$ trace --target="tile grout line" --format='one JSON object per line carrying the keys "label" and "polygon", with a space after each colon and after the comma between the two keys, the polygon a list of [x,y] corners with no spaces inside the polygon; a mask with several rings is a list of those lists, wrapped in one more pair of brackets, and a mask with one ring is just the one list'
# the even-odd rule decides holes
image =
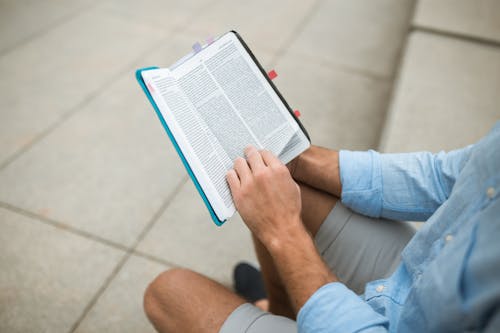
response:
{"label": "tile grout line", "polygon": [[182,188],[187,182],[189,178],[188,175],[182,177],[180,182],[176,185],[174,189],[165,201],[151,218],[149,222],[146,225],[138,236],[136,240],[131,247],[130,246],[131,251],[135,251],[137,247],[147,234],[152,228],[159,219],[163,213],[168,207]]}
{"label": "tile grout line", "polygon": [[46,34],[55,28],[71,20],[75,17],[81,14],[90,10],[98,5],[98,1],[94,1],[86,6],[82,6],[81,8],[77,8],[74,12],[68,14],[58,19],[52,23],[45,27],[33,33],[3,50],[0,51],[0,57],[8,54],[12,52],[16,49],[24,45],[37,38]]}
{"label": "tile grout line", "polygon": [[449,31],[437,28],[427,27],[417,24],[413,24],[410,29],[410,33],[413,32],[419,32],[443,37],[453,39],[485,46],[500,48],[500,41],[492,39],[475,36],[466,35],[466,34]]}
{"label": "tile grout line", "polygon": [[181,267],[177,264],[172,262],[150,254],[149,254],[136,249],[132,251],[132,254],[143,258],[169,267],[172,268],[176,268]]}
{"label": "tile grout line", "polygon": [[338,62],[321,57],[310,54],[304,53],[294,52],[289,55],[294,56],[299,56],[307,59],[305,60],[314,61],[316,64],[321,65],[333,70],[343,72],[352,75],[364,77],[372,80],[376,80],[385,81],[393,79],[393,75],[386,75],[377,73],[368,69],[359,68]]}
{"label": "tile grout line", "polygon": [[73,324],[68,332],[74,332],[90,311],[97,302],[100,297],[111,283],[127,261],[132,254],[132,251],[127,251],[122,257],[113,269],[111,273],[107,276],[103,283],[98,289],[89,302],[85,307],[82,313]]}
{"label": "tile grout line", "polygon": [[128,260],[135,252],[136,247],[137,247],[142,239],[146,234],[154,225],[176,196],[181,187],[188,181],[188,177],[184,176],[180,182],[175,187],[175,188],[158,209],[153,215],[133,244],[133,245],[128,248],[126,252],[100,287],[86,306],[81,314],[73,324],[68,332],[73,333],[77,329],[105,291]]}
{"label": "tile grout line", "polygon": [[35,219],[45,224],[53,227],[87,239],[89,239],[102,244],[122,251],[126,251],[130,250],[130,248],[110,240],[100,237],[88,232],[74,227],[67,224],[63,222],[52,219],[13,205],[5,202],[0,201],[0,207],[23,216],[30,218]]}
{"label": "tile grout line", "polygon": [[[179,267],[177,264],[163,259],[139,250],[133,247],[128,247],[101,237],[95,235],[66,224],[37,214],[19,207],[0,201],[0,208],[3,208],[12,212],[32,219],[36,219],[45,224],[61,230],[96,242],[124,252],[131,251],[133,254],[150,260],[170,267]],[[149,231],[152,228],[148,228]]]}

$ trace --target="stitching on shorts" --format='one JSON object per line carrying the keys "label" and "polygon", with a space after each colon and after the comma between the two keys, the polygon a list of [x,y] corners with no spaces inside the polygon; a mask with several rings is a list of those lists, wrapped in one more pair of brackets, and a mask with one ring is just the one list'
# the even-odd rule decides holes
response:
{"label": "stitching on shorts", "polygon": [[271,315],[271,313],[267,312],[263,312],[252,321],[245,330],[244,333],[247,333],[248,331],[256,321],[262,317],[267,315]]}

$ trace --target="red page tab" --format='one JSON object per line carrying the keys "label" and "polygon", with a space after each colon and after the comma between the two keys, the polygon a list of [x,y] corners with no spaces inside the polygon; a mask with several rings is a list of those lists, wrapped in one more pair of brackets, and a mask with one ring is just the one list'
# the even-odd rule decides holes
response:
{"label": "red page tab", "polygon": [[269,72],[268,71],[268,76],[270,80],[272,80],[277,77],[277,74],[275,70],[274,69],[272,70]]}

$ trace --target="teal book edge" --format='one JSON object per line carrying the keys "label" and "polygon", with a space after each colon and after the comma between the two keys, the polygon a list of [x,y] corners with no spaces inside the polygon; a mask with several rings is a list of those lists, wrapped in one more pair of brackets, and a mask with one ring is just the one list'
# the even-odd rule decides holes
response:
{"label": "teal book edge", "polygon": [[172,143],[180,158],[185,168],[193,182],[198,192],[202,198],[209,212],[214,223],[218,226],[223,225],[227,220],[220,220],[215,213],[215,212],[199,183],[191,168],[179,146],[175,138],[169,128],[160,111],[158,107],[154,101],[145,84],[142,77],[142,72],[150,70],[158,69],[158,67],[148,67],[146,68],[138,69],[136,72],[136,78],[139,84],[146,95],[149,101],[153,107],[159,119]]}

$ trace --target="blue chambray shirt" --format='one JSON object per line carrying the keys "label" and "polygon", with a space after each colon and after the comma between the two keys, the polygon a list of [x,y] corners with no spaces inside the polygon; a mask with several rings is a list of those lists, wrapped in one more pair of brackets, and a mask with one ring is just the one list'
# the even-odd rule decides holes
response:
{"label": "blue chambray shirt", "polygon": [[414,220],[427,221],[411,240],[402,253],[400,266],[389,278],[368,283],[363,296],[358,296],[341,283],[337,282],[328,284],[316,291],[301,309],[297,319],[299,332],[315,333],[328,332],[457,332],[469,331],[500,332],[500,121],[492,131],[478,143],[459,150],[434,154],[425,152],[404,154],[380,154],[374,151],[362,152],[340,151],[340,169],[342,186],[342,202],[355,211],[373,217],[382,217],[398,220]]}

